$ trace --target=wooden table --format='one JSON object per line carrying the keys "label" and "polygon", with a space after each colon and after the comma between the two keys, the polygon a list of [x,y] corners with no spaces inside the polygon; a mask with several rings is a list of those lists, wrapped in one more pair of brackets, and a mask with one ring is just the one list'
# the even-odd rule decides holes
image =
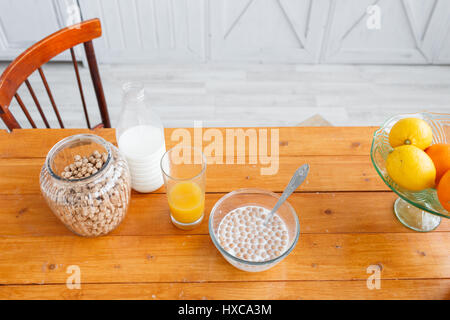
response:
{"label": "wooden table", "polygon": [[[277,175],[261,177],[258,165],[207,165],[206,218],[199,228],[189,232],[178,230],[170,223],[166,198],[163,188],[152,194],[133,193],[128,215],[119,227],[108,236],[91,239],[75,236],[61,224],[46,205],[39,191],[39,172],[49,149],[63,137],[88,130],[18,130],[12,133],[0,132],[0,299],[24,298],[67,299],[113,298],[156,299],[335,299],[396,298],[450,299],[450,223],[445,218],[437,230],[429,233],[416,233],[402,226],[393,215],[393,202],[396,197],[378,177],[370,161],[369,152],[373,127],[332,127],[328,128],[280,128],[280,168]],[[297,166],[307,162],[312,167],[306,183],[289,199],[300,217],[301,233],[297,246],[289,256],[274,268],[260,273],[247,273],[236,269],[223,259],[210,240],[207,223],[209,212],[215,202],[228,191],[244,187],[257,187],[281,192]],[[81,269],[81,290],[66,288],[67,268],[75,264]],[[366,282],[369,276],[367,269],[372,264],[381,268],[381,289],[368,290]],[[114,129],[105,129],[94,132],[115,143]],[[174,129],[166,129],[167,148],[176,144],[169,139]]]}

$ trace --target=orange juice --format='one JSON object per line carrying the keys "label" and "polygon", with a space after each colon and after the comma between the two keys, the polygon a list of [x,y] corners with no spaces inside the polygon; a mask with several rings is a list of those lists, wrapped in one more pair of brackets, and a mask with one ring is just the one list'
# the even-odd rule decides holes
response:
{"label": "orange juice", "polygon": [[173,218],[177,221],[183,223],[193,223],[202,217],[204,210],[204,194],[198,184],[190,181],[176,183],[176,185],[172,187],[168,194],[168,202]]}

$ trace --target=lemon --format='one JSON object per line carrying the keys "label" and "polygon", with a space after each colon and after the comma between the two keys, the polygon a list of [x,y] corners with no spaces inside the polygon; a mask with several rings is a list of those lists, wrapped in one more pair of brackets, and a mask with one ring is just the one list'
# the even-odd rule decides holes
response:
{"label": "lemon", "polygon": [[434,187],[436,174],[436,169],[432,160],[423,150],[411,145],[405,145],[396,148],[390,153],[386,161],[386,168],[389,175],[398,185],[408,190],[414,191],[418,191]]}
{"label": "lemon", "polygon": [[398,121],[392,128],[389,135],[389,142],[393,148],[403,145],[413,145],[423,150],[431,145],[433,136],[431,127],[423,120],[418,118],[405,118]]}

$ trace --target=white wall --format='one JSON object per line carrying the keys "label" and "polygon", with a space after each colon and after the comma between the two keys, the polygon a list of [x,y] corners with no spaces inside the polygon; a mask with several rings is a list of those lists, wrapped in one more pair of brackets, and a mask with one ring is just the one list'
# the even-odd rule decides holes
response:
{"label": "white wall", "polygon": [[[237,61],[259,63],[283,62],[288,63],[357,63],[402,64],[439,64],[450,63],[450,1],[446,0],[78,0],[84,20],[98,16],[102,22],[104,33],[101,39],[95,41],[98,59],[105,63],[144,62],[158,63],[171,62],[180,62]],[[0,59],[11,59],[35,41],[63,26],[67,18],[67,7],[77,0],[0,0]],[[367,8],[374,5],[379,8],[380,28],[367,28],[368,20],[376,18],[373,12],[367,14]]]}

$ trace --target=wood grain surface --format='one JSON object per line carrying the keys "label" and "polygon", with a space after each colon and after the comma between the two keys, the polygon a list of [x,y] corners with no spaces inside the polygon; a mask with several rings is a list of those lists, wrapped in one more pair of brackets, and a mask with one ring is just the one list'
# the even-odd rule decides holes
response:
{"label": "wood grain surface", "polygon": [[[393,215],[392,207],[396,196],[383,184],[371,165],[369,153],[373,128],[279,128],[280,144],[280,164],[278,174],[271,176],[261,176],[259,164],[208,165],[205,221],[196,229],[188,232],[177,229],[170,223],[164,187],[152,194],[133,193],[127,217],[117,229],[105,237],[89,239],[76,236],[64,227],[46,205],[39,191],[39,172],[49,148],[64,137],[89,130],[16,130],[10,133],[0,131],[0,299],[316,299],[450,299],[450,222],[444,219],[436,231],[429,233],[416,233],[402,226]],[[247,273],[236,269],[223,258],[210,240],[207,223],[209,212],[217,200],[228,192],[241,187],[258,187],[278,192],[282,191],[295,169],[306,161],[311,165],[311,173],[306,182],[289,200],[300,217],[301,233],[297,246],[287,258],[270,270],[258,273]],[[78,265],[81,271],[81,290],[66,288],[67,266]],[[381,289],[368,290],[366,282],[370,275],[366,268],[375,264],[381,269]],[[101,129],[93,132],[115,143],[115,134],[113,129]],[[166,129],[167,148],[176,144],[170,138],[175,129]]]}

